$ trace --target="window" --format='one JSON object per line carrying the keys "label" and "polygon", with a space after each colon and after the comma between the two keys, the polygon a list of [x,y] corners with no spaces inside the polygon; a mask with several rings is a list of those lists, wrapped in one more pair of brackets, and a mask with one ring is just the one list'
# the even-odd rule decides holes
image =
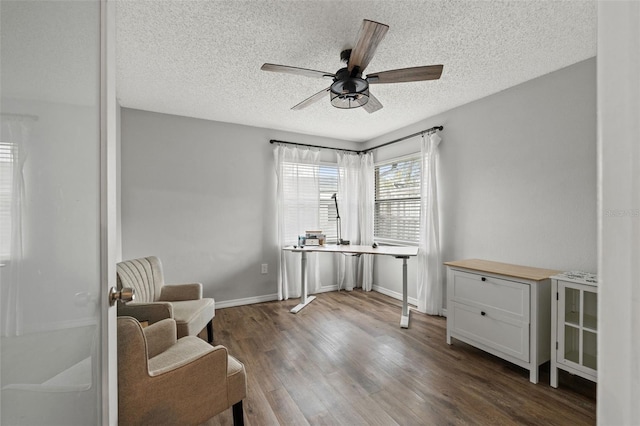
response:
{"label": "window", "polygon": [[325,235],[327,242],[336,242],[337,238],[337,229],[335,201],[331,198],[334,193],[337,193],[338,187],[338,169],[337,165],[327,164],[321,164],[319,167],[319,189],[320,203],[319,226]]}
{"label": "window", "polygon": [[11,242],[11,230],[12,224],[11,211],[13,183],[13,167],[14,161],[13,144],[4,142],[0,142],[0,259],[6,260],[10,258]]}
{"label": "window", "polygon": [[375,201],[374,224],[374,237],[376,241],[389,243],[404,244],[417,244],[419,240],[420,200],[421,164],[419,155],[375,165]]}
{"label": "window", "polygon": [[[301,163],[283,163],[283,169],[285,185],[283,189],[285,194],[285,224],[301,224],[306,229],[293,229],[294,227],[287,228],[285,232],[285,244],[297,245],[299,235],[303,234],[307,230],[321,230],[326,236],[326,242],[335,242],[337,238],[335,201],[331,198],[338,188],[338,168],[336,164],[321,164],[317,166]],[[315,188],[314,182],[317,175],[318,187],[317,192],[311,193],[310,188]]]}

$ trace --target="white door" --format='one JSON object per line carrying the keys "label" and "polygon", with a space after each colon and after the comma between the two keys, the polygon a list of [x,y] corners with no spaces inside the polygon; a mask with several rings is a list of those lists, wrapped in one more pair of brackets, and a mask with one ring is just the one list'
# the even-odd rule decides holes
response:
{"label": "white door", "polygon": [[112,424],[116,423],[115,338],[115,310],[108,305],[108,287],[115,284],[115,215],[115,115],[113,78],[113,6],[101,0],[71,1],[2,1],[0,5],[0,78],[2,125],[0,136],[0,274],[1,295],[0,376],[1,400],[0,423],[8,425],[75,425]]}

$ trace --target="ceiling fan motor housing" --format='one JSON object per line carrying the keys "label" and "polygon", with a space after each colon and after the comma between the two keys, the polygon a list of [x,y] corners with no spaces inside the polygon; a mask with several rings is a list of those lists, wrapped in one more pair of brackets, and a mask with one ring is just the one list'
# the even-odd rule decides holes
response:
{"label": "ceiling fan motor housing", "polygon": [[356,70],[351,72],[346,68],[339,69],[335,76],[334,81],[330,88],[331,104],[335,107],[345,109],[350,109],[360,107],[366,104],[369,99],[369,85],[367,81],[361,77],[361,73]]}

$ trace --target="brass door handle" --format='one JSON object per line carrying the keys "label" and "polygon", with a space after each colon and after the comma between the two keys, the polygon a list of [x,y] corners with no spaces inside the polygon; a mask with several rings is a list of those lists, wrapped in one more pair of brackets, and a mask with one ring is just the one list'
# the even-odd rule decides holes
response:
{"label": "brass door handle", "polygon": [[125,303],[131,301],[135,299],[135,290],[131,288],[123,288],[117,291],[115,287],[111,287],[109,291],[109,302],[110,306],[114,306],[116,301],[119,300]]}

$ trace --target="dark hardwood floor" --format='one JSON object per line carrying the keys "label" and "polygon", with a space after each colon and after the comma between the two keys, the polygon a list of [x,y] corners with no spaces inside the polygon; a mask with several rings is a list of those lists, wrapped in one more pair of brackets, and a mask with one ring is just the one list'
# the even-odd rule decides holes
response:
{"label": "dark hardwood floor", "polygon": [[[541,381],[536,385],[530,383],[528,371],[458,341],[450,346],[445,343],[446,319],[411,311],[410,329],[400,329],[399,324],[401,307],[400,302],[379,293],[357,291],[321,293],[313,303],[295,315],[289,312],[299,299],[258,304],[217,310],[214,322],[216,344],[225,345],[231,353],[245,364],[248,377],[248,395],[244,402],[246,425],[291,425],[324,424],[349,425],[430,425],[468,424],[495,425],[521,424],[540,425],[595,425],[596,385],[580,378],[561,372],[559,389],[550,388],[548,363],[541,368]],[[232,424],[231,409],[208,421],[207,426]]]}

